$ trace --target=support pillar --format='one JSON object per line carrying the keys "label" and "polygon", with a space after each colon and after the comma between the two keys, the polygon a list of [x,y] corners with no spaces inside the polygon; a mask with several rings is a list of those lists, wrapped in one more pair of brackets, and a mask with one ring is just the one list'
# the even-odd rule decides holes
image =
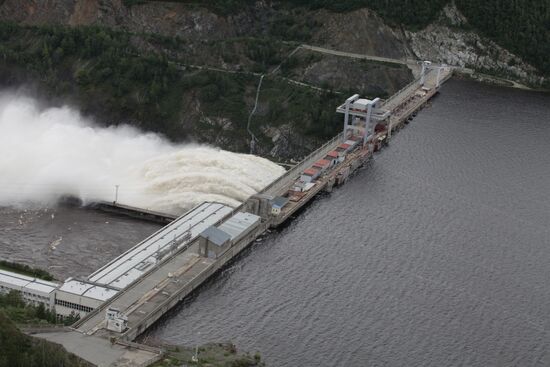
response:
{"label": "support pillar", "polygon": [[437,72],[436,87],[437,88],[439,88],[440,84],[440,80],[441,70],[443,68],[439,67]]}
{"label": "support pillar", "polygon": [[429,61],[423,61],[422,64],[421,76],[420,83],[421,86],[424,86],[425,81],[425,77],[428,66],[432,63]]}
{"label": "support pillar", "polygon": [[343,139],[344,142],[347,138],[347,130],[349,122],[349,117],[350,105],[358,99],[359,99],[359,95],[355,94],[347,99],[345,103],[345,116],[344,120]]}
{"label": "support pillar", "polygon": [[344,120],[343,137],[343,141],[345,141],[347,136],[347,129],[349,120],[349,116],[350,102],[346,101],[345,115]]}
{"label": "support pillar", "polygon": [[363,146],[365,146],[367,142],[367,139],[370,135],[370,129],[371,117],[373,105],[372,101],[371,103],[368,104],[367,110],[367,114],[365,122],[365,130],[363,140]]}

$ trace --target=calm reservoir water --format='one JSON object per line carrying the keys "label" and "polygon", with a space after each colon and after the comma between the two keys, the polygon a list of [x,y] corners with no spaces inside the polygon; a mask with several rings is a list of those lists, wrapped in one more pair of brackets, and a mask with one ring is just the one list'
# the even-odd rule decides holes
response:
{"label": "calm reservoir water", "polygon": [[[423,110],[406,129],[396,135],[389,146],[343,187],[315,201],[288,226],[266,236],[200,289],[198,293],[169,313],[147,333],[146,337],[187,344],[229,340],[248,352],[260,351],[268,366],[550,366],[550,95],[493,87],[454,79],[446,84],[430,108]],[[0,256],[58,268],[61,275],[87,274],[158,227],[120,218],[78,211],[83,223],[64,231],[63,241],[52,251],[50,244],[61,233],[51,229],[47,213],[29,225],[35,230],[21,232],[3,209],[0,214]],[[65,224],[74,220],[69,212]]]}

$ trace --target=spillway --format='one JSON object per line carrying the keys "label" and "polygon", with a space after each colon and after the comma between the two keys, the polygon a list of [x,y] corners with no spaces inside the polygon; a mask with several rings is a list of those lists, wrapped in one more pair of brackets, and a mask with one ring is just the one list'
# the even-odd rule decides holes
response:
{"label": "spillway", "polygon": [[142,132],[128,126],[108,127],[99,127],[92,121],[82,116],[74,109],[67,106],[48,108],[41,107],[38,101],[21,95],[4,93],[0,98],[0,206],[34,203],[50,205],[66,194],[77,197],[85,202],[98,201],[114,201],[118,184],[117,202],[156,211],[180,214],[205,201],[215,201],[235,206],[284,173],[284,169],[268,160],[251,155],[234,153],[208,146],[193,144],[174,144],[156,134]]}

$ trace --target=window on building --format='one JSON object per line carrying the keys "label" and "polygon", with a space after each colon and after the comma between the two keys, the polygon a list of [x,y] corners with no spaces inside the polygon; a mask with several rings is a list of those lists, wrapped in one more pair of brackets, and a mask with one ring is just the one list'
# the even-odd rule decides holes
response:
{"label": "window on building", "polygon": [[94,308],[86,306],[58,299],[56,299],[54,304],[58,305],[76,310],[86,312],[88,313],[94,310],[92,309]]}

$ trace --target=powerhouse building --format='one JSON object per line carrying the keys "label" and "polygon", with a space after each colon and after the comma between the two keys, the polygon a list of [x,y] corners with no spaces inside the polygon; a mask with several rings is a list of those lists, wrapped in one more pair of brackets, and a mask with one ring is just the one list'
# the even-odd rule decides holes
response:
{"label": "powerhouse building", "polygon": [[[232,208],[224,204],[209,202],[204,202],[175,220],[93,273],[86,279],[79,279],[69,278],[62,284],[44,281],[0,270],[0,291],[7,293],[11,289],[20,291],[25,301],[34,304],[42,303],[50,309],[55,309],[57,315],[61,318],[72,315],[82,317],[92,311],[140,278],[173,253],[186,249],[202,234],[208,229],[212,231],[217,230],[225,236],[228,243],[237,241],[258,225],[260,218],[247,213],[234,213]],[[218,252],[214,247],[210,247],[214,252]]]}
{"label": "powerhouse building", "polygon": [[43,280],[7,271],[0,270],[0,293],[6,294],[13,290],[20,292],[22,299],[29,304],[37,306],[42,303],[47,309],[53,309],[55,302],[55,292],[59,285],[58,283]]}

